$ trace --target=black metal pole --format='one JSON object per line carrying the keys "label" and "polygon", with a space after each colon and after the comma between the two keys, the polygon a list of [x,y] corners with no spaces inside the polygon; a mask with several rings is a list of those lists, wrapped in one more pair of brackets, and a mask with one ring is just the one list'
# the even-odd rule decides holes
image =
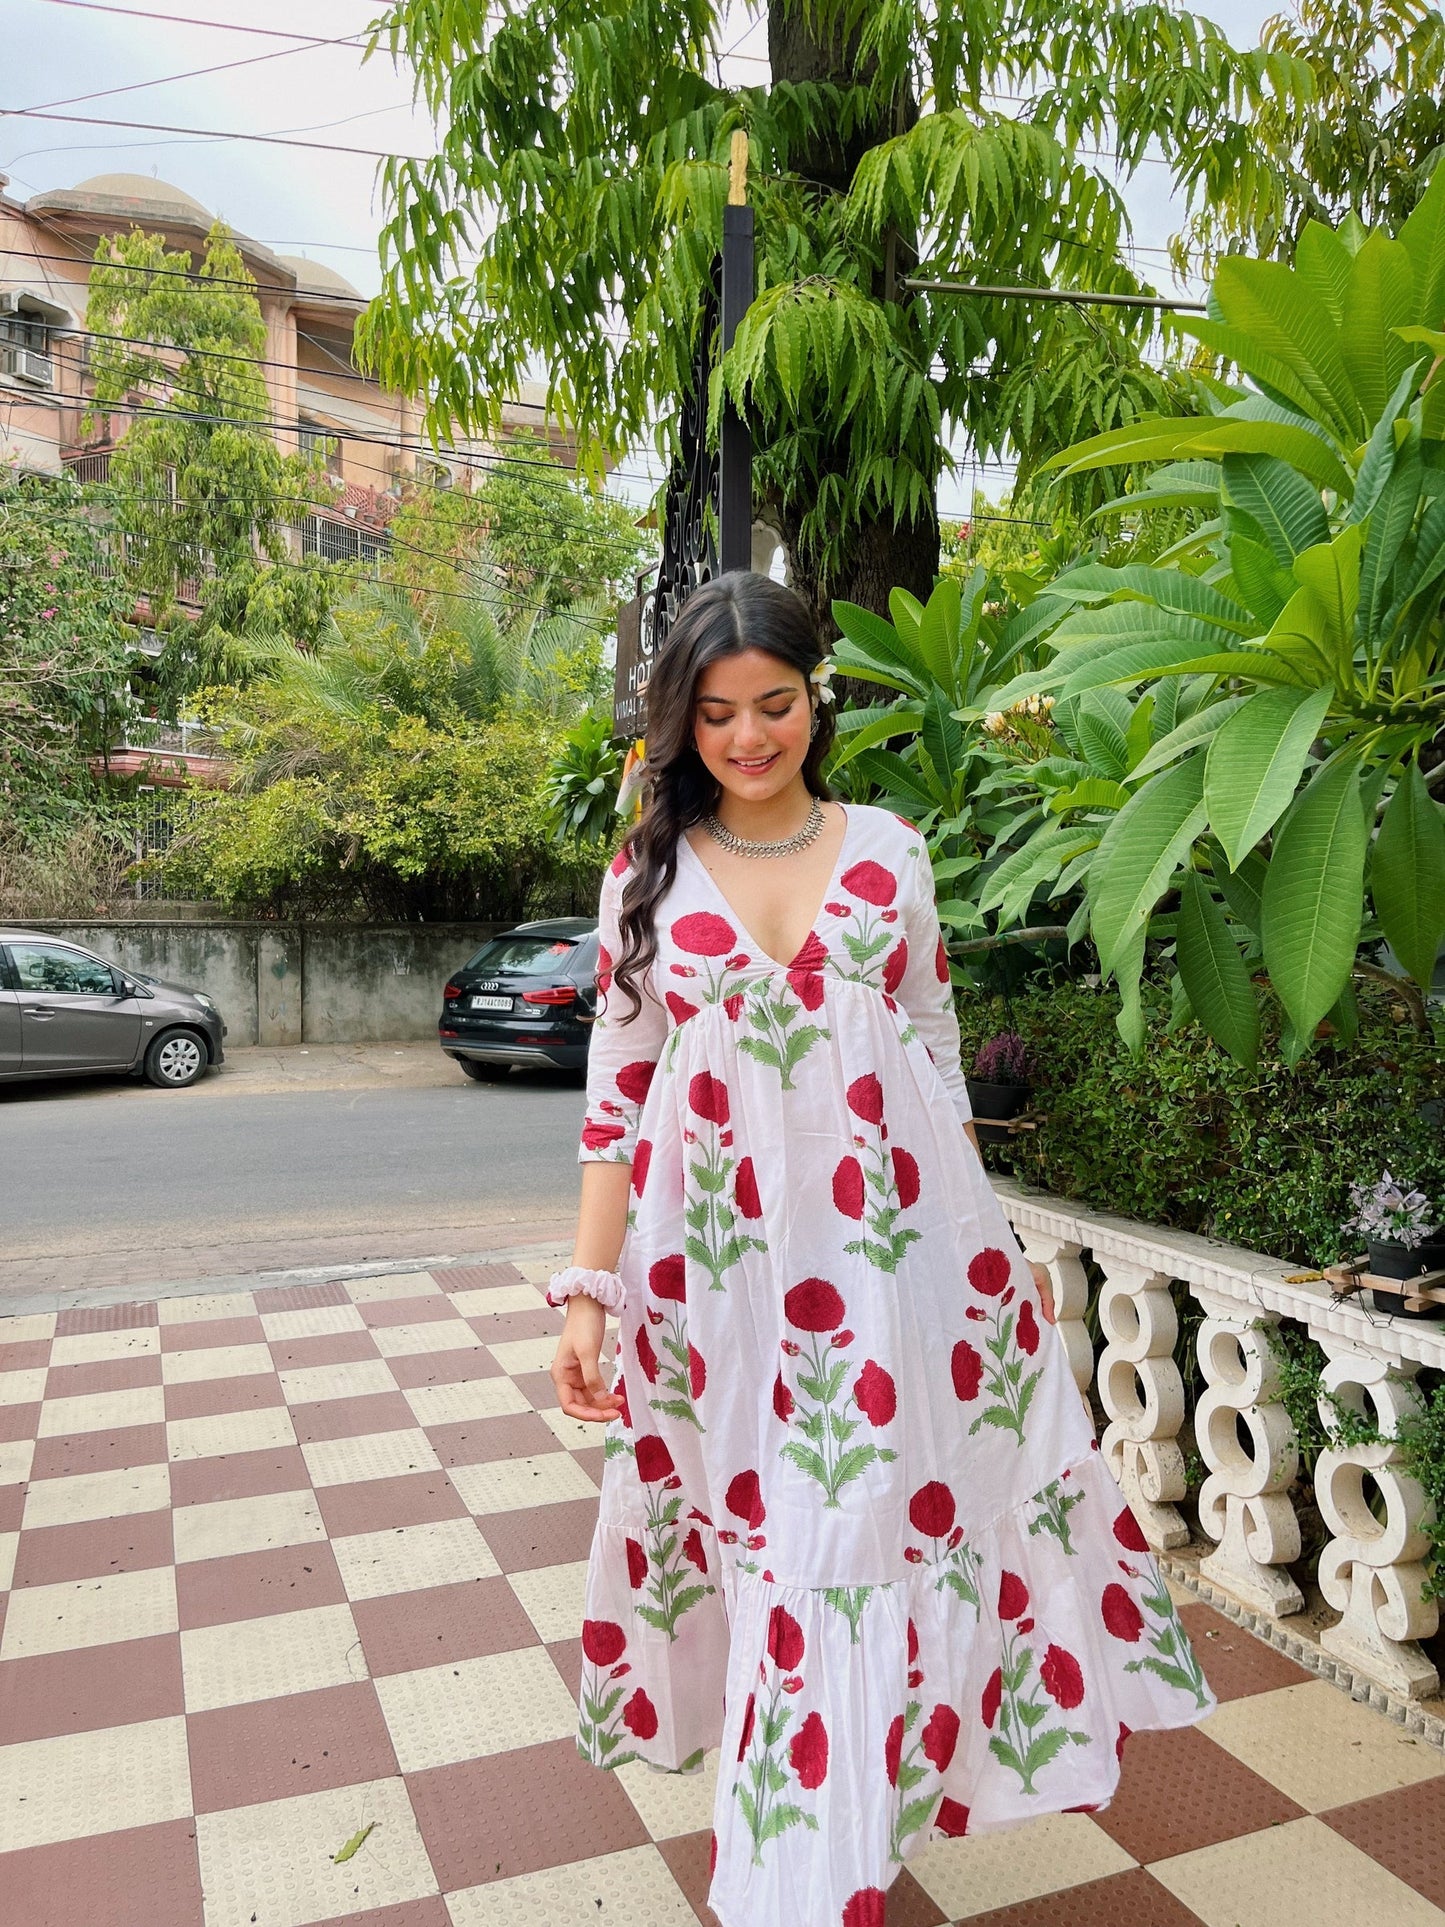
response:
{"label": "black metal pole", "polygon": [[[752,439],[749,426],[730,401],[726,401],[720,429],[719,526],[719,565],[722,572],[751,569],[753,505],[752,474]],[[724,209],[720,346],[723,354],[731,347],[739,325],[755,297],[754,213],[751,206],[731,201]],[[735,193],[742,191],[735,164]]]}

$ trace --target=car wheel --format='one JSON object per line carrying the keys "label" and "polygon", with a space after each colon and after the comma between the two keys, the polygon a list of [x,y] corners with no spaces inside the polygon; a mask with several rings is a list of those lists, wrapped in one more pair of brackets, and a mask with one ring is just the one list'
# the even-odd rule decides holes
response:
{"label": "car wheel", "polygon": [[209,1057],[205,1043],[192,1031],[174,1030],[163,1033],[152,1041],[145,1055],[144,1074],[151,1085],[168,1089],[183,1088],[195,1082],[208,1069]]}
{"label": "car wheel", "polygon": [[471,1081],[496,1082],[506,1080],[510,1075],[512,1065],[505,1063],[489,1062],[466,1058],[457,1058],[458,1066]]}

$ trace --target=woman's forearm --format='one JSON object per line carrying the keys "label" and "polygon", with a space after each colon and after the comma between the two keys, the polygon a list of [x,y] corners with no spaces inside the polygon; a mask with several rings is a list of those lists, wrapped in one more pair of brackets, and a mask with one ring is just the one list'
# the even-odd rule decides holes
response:
{"label": "woman's forearm", "polygon": [[615,1270],[625,1235],[631,1183],[631,1164],[595,1160],[583,1163],[578,1223],[572,1258],[573,1265],[608,1271]]}

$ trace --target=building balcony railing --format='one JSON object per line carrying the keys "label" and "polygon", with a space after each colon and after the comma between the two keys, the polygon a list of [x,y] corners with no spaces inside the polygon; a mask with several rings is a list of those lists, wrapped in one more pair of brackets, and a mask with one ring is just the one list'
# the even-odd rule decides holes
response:
{"label": "building balcony railing", "polygon": [[[1310,1636],[1317,1641],[1318,1667],[1406,1722],[1441,1687],[1437,1666],[1421,1645],[1439,1630],[1439,1603],[1427,1596],[1426,1527],[1435,1518],[1426,1491],[1402,1464],[1401,1426],[1424,1405],[1416,1381],[1422,1367],[1445,1368],[1445,1324],[1374,1313],[1315,1276],[1245,1249],[1096,1212],[1000,1178],[994,1188],[1029,1258],[1047,1268],[1053,1282],[1058,1326],[1080,1391],[1094,1394],[1107,1420],[1100,1444],[1152,1547],[1163,1556],[1189,1544],[1187,1439],[1190,1428],[1205,1475],[1197,1494],[1198,1524],[1212,1547],[1193,1570],[1244,1618],[1285,1644],[1289,1619],[1307,1605],[1296,1577],[1303,1539],[1292,1490],[1300,1473],[1298,1443],[1281,1398],[1281,1363],[1269,1340],[1273,1328],[1290,1323],[1313,1337],[1325,1356],[1319,1412],[1332,1442],[1314,1463],[1314,1495],[1327,1537],[1319,1562],[1318,1586],[1338,1620]],[[1180,1286],[1203,1314],[1190,1350],[1203,1383],[1191,1411],[1178,1345]],[[1086,1257],[1096,1266],[1099,1355],[1085,1321],[1091,1293]],[[1375,1427],[1340,1427],[1340,1409],[1374,1417]],[[1370,1431],[1372,1443],[1349,1444],[1351,1429]]]}
{"label": "building balcony railing", "polygon": [[164,724],[138,722],[131,725],[119,741],[112,745],[113,752],[135,752],[159,755],[182,755],[188,758],[218,759],[221,754],[219,739],[215,731],[199,723]]}

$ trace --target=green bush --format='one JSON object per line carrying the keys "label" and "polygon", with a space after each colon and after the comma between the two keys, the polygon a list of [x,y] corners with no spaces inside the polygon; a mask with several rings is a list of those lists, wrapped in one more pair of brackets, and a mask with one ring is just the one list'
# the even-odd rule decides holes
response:
{"label": "green bush", "polygon": [[1342,1232],[1351,1181],[1377,1179],[1384,1167],[1445,1203],[1445,1063],[1435,1039],[1414,1029],[1388,986],[1359,984],[1360,1028],[1347,1048],[1330,1037],[1291,1070],[1278,1056],[1280,1011],[1271,1003],[1258,1067],[1247,1071],[1192,1025],[1167,1035],[1168,992],[1146,981],[1143,995],[1153,1017],[1147,1054],[1135,1058],[1117,1034],[1117,994],[1073,982],[1026,988],[1010,1000],[960,995],[965,1072],[984,1039],[1010,1025],[1023,1035],[1036,1061],[1035,1106],[1044,1116],[1037,1131],[1020,1133],[1005,1147],[984,1147],[991,1167],[1010,1166],[1019,1180],[1084,1204],[1141,1221],[1211,1235],[1296,1264],[1323,1265],[1359,1249],[1359,1237]]}

